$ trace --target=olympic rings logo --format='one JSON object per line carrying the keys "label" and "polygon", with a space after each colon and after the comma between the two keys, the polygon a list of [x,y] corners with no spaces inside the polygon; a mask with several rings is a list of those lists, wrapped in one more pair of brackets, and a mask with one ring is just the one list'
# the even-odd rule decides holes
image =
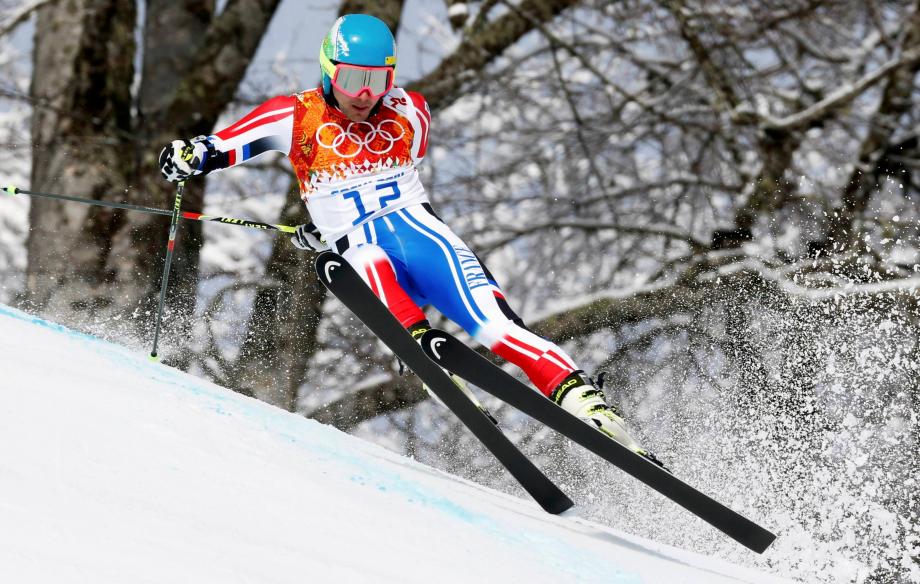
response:
{"label": "olympic rings logo", "polygon": [[[345,128],[334,122],[327,122],[318,127],[315,136],[316,142],[321,146],[327,149],[331,149],[342,158],[352,158],[356,156],[364,149],[373,154],[380,155],[390,151],[397,142],[402,139],[405,134],[405,129],[397,121],[390,119],[384,119],[376,126],[368,122],[352,122]],[[381,149],[376,149],[373,144],[381,139],[386,146]],[[331,130],[326,132],[327,136],[324,137],[323,132],[327,127]],[[328,133],[334,134],[330,143]],[[391,124],[392,128],[385,125]]]}

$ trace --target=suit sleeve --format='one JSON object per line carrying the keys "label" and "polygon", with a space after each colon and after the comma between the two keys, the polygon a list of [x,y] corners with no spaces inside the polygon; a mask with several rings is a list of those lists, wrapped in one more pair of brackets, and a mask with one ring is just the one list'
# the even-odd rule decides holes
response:
{"label": "suit sleeve", "polygon": [[407,109],[407,116],[414,130],[414,135],[412,147],[412,155],[413,161],[417,164],[423,159],[427,151],[431,116],[427,102],[421,94],[414,92],[406,92],[409,98],[410,105]]}
{"label": "suit sleeve", "polygon": [[265,152],[276,151],[289,154],[292,141],[295,100],[295,96],[279,96],[266,101],[238,121],[206,138],[208,153],[201,169],[206,173],[243,163]]}

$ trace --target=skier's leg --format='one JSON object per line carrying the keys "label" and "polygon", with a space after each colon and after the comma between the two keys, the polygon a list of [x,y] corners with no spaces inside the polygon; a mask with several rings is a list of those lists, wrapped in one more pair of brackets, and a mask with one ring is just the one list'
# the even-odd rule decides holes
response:
{"label": "skier's leg", "polygon": [[521,368],[539,390],[547,396],[564,380],[576,371],[577,367],[563,350],[553,343],[536,335],[524,327],[517,315],[512,312],[497,284],[461,239],[457,236],[429,210],[419,205],[395,211],[393,221],[400,234],[412,287],[447,317],[461,326],[478,341],[503,358]]}
{"label": "skier's leg", "polygon": [[374,243],[368,243],[349,248],[344,252],[343,256],[355,269],[361,276],[372,290],[397,318],[404,327],[408,328],[417,323],[425,321],[425,315],[400,284],[397,279],[395,267],[384,249]]}
{"label": "skier's leg", "polygon": [[577,367],[571,358],[556,344],[533,333],[510,308],[498,284],[476,256],[431,210],[417,206],[397,211],[401,236],[407,266],[422,266],[416,271],[410,268],[407,275],[414,289],[446,316],[461,326],[478,341],[503,358],[521,368],[531,381],[542,393],[568,411],[635,451],[657,461],[630,436],[619,412],[607,405],[602,392]]}
{"label": "skier's leg", "polygon": [[[389,253],[377,243],[363,243],[344,251],[343,256],[356,270],[376,295],[382,301],[414,338],[420,337],[430,326],[424,314],[401,284],[397,272],[402,273],[405,280],[404,266],[395,264]],[[496,423],[495,419],[470,390],[462,379],[450,373],[450,376],[459,389],[487,416]],[[427,386],[422,387],[436,400],[441,401]],[[388,247],[390,242],[384,236],[382,243]]]}
{"label": "skier's leg", "polygon": [[[608,404],[601,389],[576,366],[569,356],[555,344],[532,333],[516,315],[508,320],[489,323],[474,337],[487,346],[495,353],[522,368],[535,385],[550,399],[575,416],[596,427],[625,446],[660,465],[660,461],[632,438],[619,410]],[[567,371],[561,379],[546,376],[544,372]],[[499,288],[495,283],[497,303],[507,305]],[[539,381],[554,378],[541,386]],[[506,312],[514,314],[509,307]],[[489,274],[484,265],[483,270]]]}

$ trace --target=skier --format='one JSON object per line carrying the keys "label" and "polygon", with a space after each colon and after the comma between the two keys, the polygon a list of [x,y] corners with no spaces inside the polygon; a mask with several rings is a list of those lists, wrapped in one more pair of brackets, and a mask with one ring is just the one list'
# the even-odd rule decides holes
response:
{"label": "skier", "polygon": [[[427,153],[430,111],[422,95],[395,86],[396,54],[395,39],[385,23],[370,15],[352,14],[339,18],[325,37],[319,55],[322,83],[317,89],[272,98],[235,123],[210,136],[176,140],[162,150],[159,161],[163,178],[174,182],[241,164],[267,151],[282,151],[292,162],[312,222],[299,226],[291,241],[300,249],[321,251],[330,248],[343,256],[416,339],[430,327],[420,307],[429,303],[498,355],[520,367],[543,395],[632,450],[661,465],[659,461],[631,437],[619,412],[606,403],[603,394],[559,346],[530,332],[510,308],[499,285],[468,246],[435,214],[415,168]],[[453,377],[460,388],[473,397],[459,378]]]}

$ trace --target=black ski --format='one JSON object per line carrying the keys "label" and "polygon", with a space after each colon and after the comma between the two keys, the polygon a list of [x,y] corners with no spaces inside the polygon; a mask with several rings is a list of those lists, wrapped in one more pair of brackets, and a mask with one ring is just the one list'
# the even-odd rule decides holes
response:
{"label": "black ski", "polygon": [[438,364],[474,385],[488,392],[603,458],[717,528],[743,545],[762,554],[777,536],[685,483],[672,474],[618,443],[567,412],[477,353],[464,343],[444,331],[433,329],[423,334],[421,342],[423,350]]}
{"label": "black ski", "polygon": [[442,401],[502,464],[531,496],[549,513],[558,514],[572,507],[574,503],[524,455],[456,386],[443,370],[426,356],[419,345],[380,301],[352,267],[338,254],[327,250],[316,258],[316,269],[322,283],[411,369],[415,372]]}

